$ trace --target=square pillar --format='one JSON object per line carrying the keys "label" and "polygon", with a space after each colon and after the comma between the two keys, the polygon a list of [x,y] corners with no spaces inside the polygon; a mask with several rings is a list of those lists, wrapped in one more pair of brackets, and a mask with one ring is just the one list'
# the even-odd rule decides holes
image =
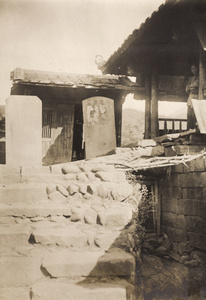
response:
{"label": "square pillar", "polygon": [[42,166],[42,102],[38,97],[34,96],[11,95],[6,101],[6,164],[14,166]]}

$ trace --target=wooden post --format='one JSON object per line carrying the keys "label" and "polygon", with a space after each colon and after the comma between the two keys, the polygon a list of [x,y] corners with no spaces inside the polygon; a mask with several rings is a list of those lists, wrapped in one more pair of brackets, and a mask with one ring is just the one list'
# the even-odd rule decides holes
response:
{"label": "wooden post", "polygon": [[206,98],[204,95],[203,90],[205,88],[206,88],[205,84],[206,78],[206,56],[205,51],[202,50],[202,48],[200,49],[199,62],[199,84],[198,99],[201,100]]}
{"label": "wooden post", "polygon": [[121,95],[121,97],[119,97],[119,99],[114,100],[115,114],[115,118],[116,136],[116,145],[117,147],[121,147],[121,143],[122,125],[122,106],[125,100],[125,95]]}
{"label": "wooden post", "polygon": [[155,188],[156,204],[156,216],[157,224],[156,222],[157,226],[157,236],[160,236],[161,232],[161,200],[159,188],[158,181],[155,181]]}
{"label": "wooden post", "polygon": [[150,139],[151,137],[151,80],[149,74],[147,74],[145,80],[145,114],[145,131],[144,138],[146,139]]}
{"label": "wooden post", "polygon": [[158,122],[158,106],[157,89],[157,77],[155,73],[152,74],[151,87],[151,138],[157,137],[159,133]]}

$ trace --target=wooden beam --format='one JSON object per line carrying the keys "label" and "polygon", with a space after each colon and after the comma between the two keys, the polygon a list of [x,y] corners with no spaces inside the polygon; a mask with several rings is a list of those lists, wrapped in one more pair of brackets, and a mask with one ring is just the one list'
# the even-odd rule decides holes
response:
{"label": "wooden beam", "polygon": [[145,80],[145,131],[144,138],[146,139],[150,139],[151,137],[151,79],[149,74],[147,74]]}
{"label": "wooden beam", "polygon": [[154,72],[152,75],[151,84],[151,138],[157,137],[159,133],[158,122],[158,105],[157,88],[157,76]]}

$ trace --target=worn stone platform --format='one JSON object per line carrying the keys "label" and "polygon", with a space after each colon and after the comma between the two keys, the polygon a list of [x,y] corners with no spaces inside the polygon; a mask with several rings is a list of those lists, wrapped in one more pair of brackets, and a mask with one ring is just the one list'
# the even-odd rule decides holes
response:
{"label": "worn stone platform", "polygon": [[134,203],[133,194],[133,188],[127,181],[123,172],[115,170],[113,166],[99,165],[86,161],[49,167],[27,168],[20,169],[1,167],[0,189],[0,299],[5,300],[64,299],[70,300],[81,299],[87,300],[120,299],[124,300],[132,299],[134,292],[134,275],[136,264],[134,256],[132,252],[134,243],[133,235],[135,226],[132,219],[137,207]]}

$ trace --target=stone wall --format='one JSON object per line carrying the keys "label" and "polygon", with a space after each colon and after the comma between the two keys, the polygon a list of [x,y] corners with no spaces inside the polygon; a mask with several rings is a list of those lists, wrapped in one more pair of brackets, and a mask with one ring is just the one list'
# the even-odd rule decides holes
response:
{"label": "stone wall", "polygon": [[162,231],[168,235],[173,244],[180,245],[190,246],[199,250],[206,250],[206,184],[206,163],[205,156],[203,156],[190,161],[187,165],[182,164],[172,167],[167,170],[167,176],[159,181],[160,190],[161,204],[162,216],[161,214]]}

